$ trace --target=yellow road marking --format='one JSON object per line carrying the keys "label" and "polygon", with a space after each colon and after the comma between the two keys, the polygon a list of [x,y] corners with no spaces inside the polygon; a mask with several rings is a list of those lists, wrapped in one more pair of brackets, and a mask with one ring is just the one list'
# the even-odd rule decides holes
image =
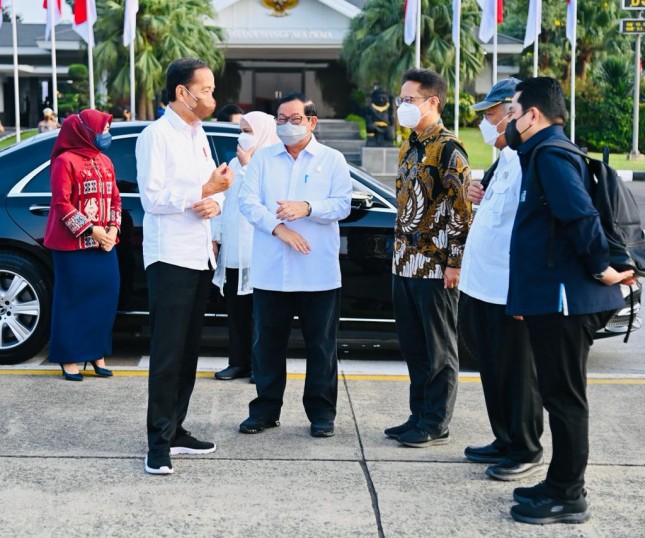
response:
{"label": "yellow road marking", "polygon": [[[409,381],[409,377],[405,375],[384,375],[362,374],[340,374],[338,378],[342,379],[362,381]],[[4,370],[0,369],[0,376],[5,375],[36,376],[62,376],[61,372],[57,370],[23,369],[10,369]],[[587,378],[588,384],[607,384],[630,385],[645,385],[645,378]],[[119,377],[148,377],[148,370],[113,370],[114,376]],[[459,375],[459,381],[463,383],[481,383],[479,376],[466,375]],[[198,378],[209,378],[213,377],[213,372],[207,372],[201,371],[196,373]],[[296,373],[287,374],[288,379],[304,379],[306,374]],[[94,372],[81,372],[88,377],[97,377]]]}

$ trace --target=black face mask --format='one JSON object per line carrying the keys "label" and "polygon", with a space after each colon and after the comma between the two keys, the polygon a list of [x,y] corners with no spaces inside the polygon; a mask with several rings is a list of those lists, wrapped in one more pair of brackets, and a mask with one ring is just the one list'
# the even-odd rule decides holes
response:
{"label": "black face mask", "polygon": [[517,128],[516,125],[517,120],[524,116],[528,111],[518,118],[509,121],[505,129],[505,134],[506,142],[509,148],[513,150],[517,150],[522,143],[521,135],[528,130],[530,126],[520,133]]}

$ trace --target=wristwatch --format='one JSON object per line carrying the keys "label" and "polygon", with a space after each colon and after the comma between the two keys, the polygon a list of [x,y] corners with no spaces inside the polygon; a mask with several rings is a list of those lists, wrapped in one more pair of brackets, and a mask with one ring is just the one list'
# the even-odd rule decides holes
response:
{"label": "wristwatch", "polygon": [[310,216],[312,212],[312,208],[311,204],[307,201],[304,202],[306,203],[308,208],[306,216],[308,217]]}
{"label": "wristwatch", "polygon": [[594,274],[593,273],[593,278],[599,281],[603,281],[606,275],[607,270],[605,270],[600,273]]}
{"label": "wristwatch", "polygon": [[87,228],[84,233],[87,237],[91,237],[93,232],[93,225],[89,225],[91,226]]}

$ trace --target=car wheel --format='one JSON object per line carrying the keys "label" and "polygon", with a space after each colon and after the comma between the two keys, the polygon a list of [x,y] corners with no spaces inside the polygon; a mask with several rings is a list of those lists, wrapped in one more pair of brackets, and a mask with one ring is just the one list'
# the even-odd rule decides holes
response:
{"label": "car wheel", "polygon": [[33,259],[19,253],[0,253],[0,364],[16,364],[35,356],[45,345],[49,338],[52,296],[51,279],[44,268]]}

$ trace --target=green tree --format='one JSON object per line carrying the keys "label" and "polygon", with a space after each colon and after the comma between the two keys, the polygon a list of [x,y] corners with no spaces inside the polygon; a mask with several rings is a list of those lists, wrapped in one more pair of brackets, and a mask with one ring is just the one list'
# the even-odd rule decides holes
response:
{"label": "green tree", "polygon": [[[414,44],[407,46],[404,42],[403,6],[405,0],[367,0],[361,13],[351,21],[349,32],[344,41],[341,56],[347,66],[349,74],[353,81],[362,88],[371,88],[375,83],[393,93],[398,92],[402,73],[407,69],[414,66]],[[421,35],[421,64],[440,73],[450,82],[454,81],[455,50],[452,41],[452,0],[421,0],[422,8]],[[472,80],[482,70],[484,57],[483,50],[477,39],[480,12],[474,0],[463,0],[461,28],[461,76],[464,81]]]}
{"label": "green tree", "polygon": [[[165,69],[170,62],[181,57],[198,57],[204,60],[216,74],[220,74],[224,65],[224,57],[218,45],[223,39],[223,31],[218,27],[208,24],[205,20],[214,18],[215,13],[211,3],[200,0],[184,0],[177,2],[170,0],[139,0],[139,11],[137,15],[135,46],[135,68],[136,92],[138,100],[137,115],[139,119],[154,119],[153,101],[156,95],[163,89]],[[94,50],[96,69],[97,73],[106,73],[108,89],[113,101],[119,98],[126,99],[130,91],[128,50],[123,44],[124,8],[126,0],[105,0],[97,2],[98,19],[95,26],[95,37],[97,44]]]}
{"label": "green tree", "polygon": [[[576,75],[585,81],[592,65],[603,61],[610,56],[630,55],[633,39],[619,33],[618,19],[629,15],[619,9],[620,2],[613,0],[601,0],[599,1],[578,1],[576,65]],[[542,32],[539,38],[539,57],[538,62],[540,74],[552,76],[560,80],[568,80],[570,75],[571,48],[566,36],[566,23],[567,3],[562,0],[544,0],[542,6]],[[500,27],[501,32],[523,40],[525,33],[529,0],[507,0],[504,4],[504,21]],[[532,75],[533,55],[533,46],[524,51],[520,64],[522,77]]]}

